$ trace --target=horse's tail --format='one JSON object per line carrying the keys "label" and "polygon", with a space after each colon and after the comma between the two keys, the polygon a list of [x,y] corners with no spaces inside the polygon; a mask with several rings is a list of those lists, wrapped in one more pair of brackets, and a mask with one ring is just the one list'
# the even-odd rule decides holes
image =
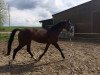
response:
{"label": "horse's tail", "polygon": [[13,42],[15,34],[17,31],[20,31],[20,29],[14,29],[10,35],[10,37],[8,43],[8,48],[7,46],[8,51],[6,55],[10,55],[12,42]]}

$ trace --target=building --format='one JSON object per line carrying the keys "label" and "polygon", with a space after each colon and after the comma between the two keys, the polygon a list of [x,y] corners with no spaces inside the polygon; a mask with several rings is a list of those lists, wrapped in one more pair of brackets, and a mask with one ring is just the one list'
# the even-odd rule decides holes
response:
{"label": "building", "polygon": [[46,19],[48,20],[43,20],[38,22],[42,23],[42,28],[46,29],[50,28],[53,24],[53,19]]}
{"label": "building", "polygon": [[83,36],[88,37],[86,36],[91,37],[95,37],[100,36],[100,0],[92,0],[88,2],[77,6],[64,11],[60,12],[56,14],[52,15],[53,16],[54,24],[55,24],[62,20],[69,19],[76,25],[76,29],[75,36]]}
{"label": "building", "polygon": [[74,7],[64,11],[51,15],[53,16],[52,23],[48,20],[46,20],[42,21],[43,26],[44,27],[42,28],[47,27],[50,25],[45,23],[47,22],[45,21],[50,22],[51,25],[55,25],[56,24],[62,20],[66,20],[69,19],[71,20],[73,24],[75,24],[76,27],[75,36],[82,37],[100,37],[100,0],[92,0],[90,1],[85,3]]}

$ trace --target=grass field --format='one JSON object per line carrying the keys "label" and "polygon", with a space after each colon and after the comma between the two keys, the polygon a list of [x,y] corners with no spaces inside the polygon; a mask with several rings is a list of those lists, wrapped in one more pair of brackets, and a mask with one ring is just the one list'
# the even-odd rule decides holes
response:
{"label": "grass field", "polygon": [[2,32],[6,32],[11,31],[16,28],[21,28],[19,27],[0,27],[0,31]]}
{"label": "grass field", "polygon": [[[0,27],[0,32],[11,32],[13,29],[18,28],[25,28],[23,27]],[[9,33],[1,33],[0,36],[0,41],[8,40],[8,39],[10,35]]]}
{"label": "grass field", "polygon": [[[25,28],[31,28],[33,27],[22,27],[12,26],[10,27],[0,27],[0,32],[11,32],[13,29],[18,28],[22,29]],[[11,34],[6,33],[2,33],[1,35],[0,33],[0,41],[3,40],[8,40],[8,39],[10,35]],[[39,29],[42,27],[34,27],[34,28]],[[17,35],[16,34],[16,36],[17,36]]]}
{"label": "grass field", "polygon": [[[32,27],[21,27],[16,26],[13,26],[9,27],[0,27],[0,32],[8,32],[9,30],[9,32],[16,28],[21,28],[19,29],[28,28],[32,28]],[[33,27],[34,28],[39,29],[42,27]]]}
{"label": "grass field", "polygon": [[4,40],[8,40],[9,36],[9,34],[0,34],[0,41]]}

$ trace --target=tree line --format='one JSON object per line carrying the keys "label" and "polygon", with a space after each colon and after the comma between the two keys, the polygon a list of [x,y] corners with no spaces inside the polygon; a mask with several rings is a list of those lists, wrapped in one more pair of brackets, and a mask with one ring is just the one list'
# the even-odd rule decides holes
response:
{"label": "tree line", "polygon": [[7,19],[7,10],[8,12],[7,7],[7,2],[6,4],[5,0],[0,0],[0,26],[4,26],[3,25]]}

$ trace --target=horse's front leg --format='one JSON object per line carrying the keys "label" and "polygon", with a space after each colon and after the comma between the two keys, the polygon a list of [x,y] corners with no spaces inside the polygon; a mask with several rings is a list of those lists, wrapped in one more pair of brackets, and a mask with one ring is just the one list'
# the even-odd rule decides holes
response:
{"label": "horse's front leg", "polygon": [[38,62],[40,60],[47,51],[50,45],[51,44],[46,44],[45,50],[44,51],[39,57]]}
{"label": "horse's front leg", "polygon": [[65,59],[65,57],[58,44],[57,43],[53,43],[53,44],[60,52],[63,59]]}

